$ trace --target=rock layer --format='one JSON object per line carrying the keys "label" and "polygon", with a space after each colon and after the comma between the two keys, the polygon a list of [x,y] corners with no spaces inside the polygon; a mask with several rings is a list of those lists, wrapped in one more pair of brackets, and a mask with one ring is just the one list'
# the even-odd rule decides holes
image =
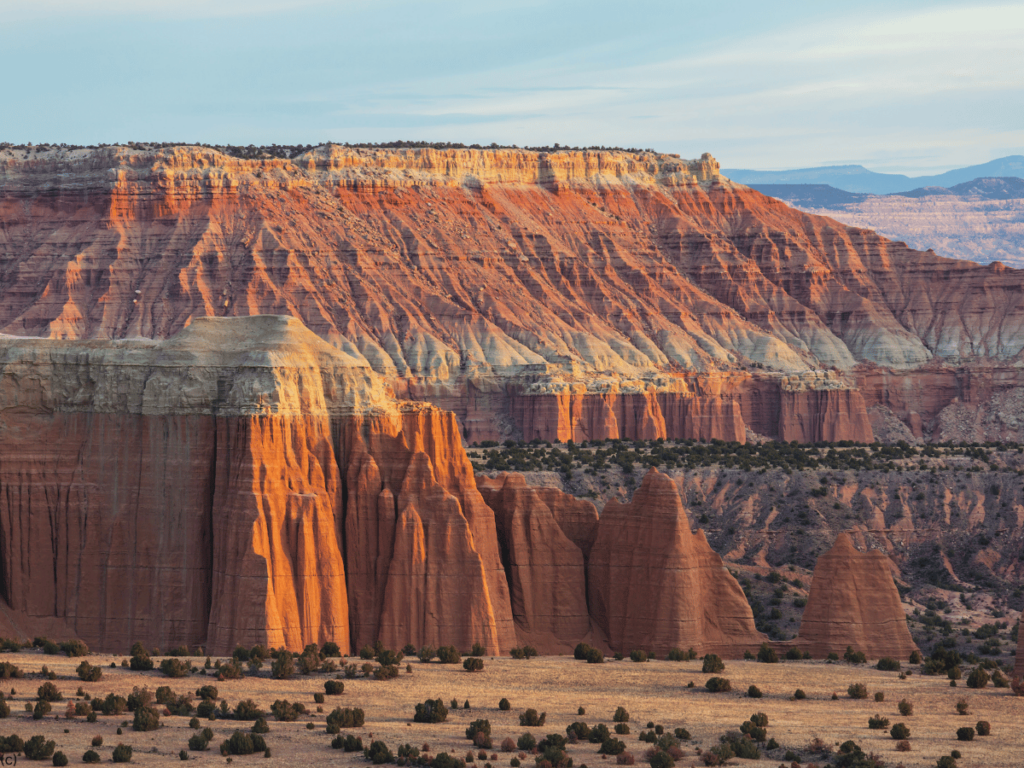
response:
{"label": "rock layer", "polygon": [[818,659],[832,652],[842,654],[849,645],[873,659],[890,656],[904,661],[917,648],[910,635],[898,592],[890,568],[888,559],[881,551],[860,552],[848,534],[840,533],[831,549],[818,559],[796,644]]}
{"label": "rock layer", "polygon": [[[713,437],[729,440],[746,432],[796,439],[864,439],[871,427],[857,396],[834,394],[920,371],[935,398],[897,416],[930,436],[951,399],[939,382],[989,369],[1002,393],[1021,356],[1021,272],[945,259],[824,218],[804,214],[723,178],[710,155],[691,162],[652,153],[390,150],[319,147],[291,160],[239,160],[196,146],[155,150],[112,149],[24,153],[0,150],[0,329],[7,333],[68,338],[170,337],[195,317],[278,313],[294,315],[328,342],[371,365],[401,397],[429,401],[455,412],[469,442],[510,436]],[[784,377],[810,373],[810,394],[794,397],[787,415],[761,409],[760,403],[784,400]],[[828,384],[820,373],[840,371]]]}
{"label": "rock layer", "polygon": [[609,500],[602,513],[595,542],[588,563],[588,591],[592,620],[607,636],[612,649],[623,654],[637,648],[662,654],[673,648],[694,648],[699,654],[714,653],[732,658],[740,657],[744,650],[756,649],[766,638],[755,629],[752,611],[740,587],[717,554],[712,551],[702,531],[692,533],[677,487],[669,477],[651,468],[628,505]]}

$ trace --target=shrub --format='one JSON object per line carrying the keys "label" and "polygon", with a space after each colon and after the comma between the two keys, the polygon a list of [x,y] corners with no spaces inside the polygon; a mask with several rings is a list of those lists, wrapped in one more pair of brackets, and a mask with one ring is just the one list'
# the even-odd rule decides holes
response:
{"label": "shrub", "polygon": [[869,729],[876,730],[884,730],[889,728],[890,724],[890,719],[878,715],[869,718],[868,723]]}
{"label": "shrub", "polygon": [[4,679],[17,678],[23,678],[23,672],[15,665],[6,661],[0,662],[0,678]]}
{"label": "shrub", "polygon": [[90,665],[87,661],[83,660],[75,670],[81,680],[89,682],[98,682],[102,677],[102,667]]}
{"label": "shrub", "polygon": [[512,708],[508,699],[503,697],[499,702],[498,705],[499,710],[504,711],[508,711]]}
{"label": "shrub", "polygon": [[174,657],[163,659],[160,665],[160,670],[164,675],[174,678],[179,678],[187,676],[191,671],[191,664]]}
{"label": "shrub", "polygon": [[22,750],[26,758],[30,760],[42,760],[53,756],[56,746],[55,742],[51,740],[47,741],[43,735],[35,735],[25,742]]}
{"label": "shrub", "polygon": [[188,741],[188,749],[192,751],[203,751],[208,749],[209,740],[204,732],[192,734]]}
{"label": "shrub", "polygon": [[136,671],[151,671],[154,667],[154,663],[151,657],[147,653],[143,652],[142,653],[132,654],[129,665],[131,670]]}
{"label": "shrub", "polygon": [[706,689],[710,692],[714,693],[719,692],[727,692],[731,691],[731,684],[729,680],[721,677],[711,677],[705,684]]}
{"label": "shrub", "polygon": [[879,691],[874,694],[874,700],[877,702],[883,702],[885,697],[884,692]]}
{"label": "shrub", "polygon": [[909,663],[914,664],[920,664],[922,661],[922,655],[920,651],[915,650],[910,653],[909,659]]}
{"label": "shrub", "polygon": [[865,654],[860,651],[855,651],[852,646],[848,646],[844,654],[844,660],[853,664],[864,664],[867,660]]}
{"label": "shrub", "polygon": [[626,745],[620,740],[613,738],[609,738],[602,743],[598,751],[599,754],[612,755],[619,755],[625,751]]}
{"label": "shrub", "polygon": [[69,759],[63,751],[58,751],[54,753],[52,760],[54,766],[67,766],[69,762]]}
{"label": "shrub", "polygon": [[969,726],[965,726],[957,729],[956,735],[958,741],[972,741],[975,736],[975,729]]}
{"label": "shrub", "polygon": [[271,707],[271,711],[276,720],[284,722],[293,722],[297,720],[300,715],[308,714],[304,705],[298,702],[292,703],[287,700],[275,700]]}
{"label": "shrub", "polygon": [[641,650],[633,650],[629,653],[631,661],[640,663],[648,661],[648,655],[645,651]]}
{"label": "shrub", "polygon": [[63,700],[63,696],[52,682],[47,682],[38,688],[37,693],[37,697],[40,701],[55,702]]}
{"label": "shrub", "polygon": [[64,652],[68,657],[77,657],[89,655],[89,648],[83,641],[75,639],[77,640],[65,641],[60,644],[60,650]]}
{"label": "shrub", "polygon": [[195,695],[201,699],[216,700],[219,696],[219,691],[214,685],[205,685],[195,691]]}
{"label": "shrub", "polygon": [[249,755],[258,752],[264,752],[267,748],[265,740],[261,735],[248,733],[242,731],[236,730],[231,737],[223,742],[220,747],[220,751],[222,755]]}
{"label": "shrub", "polygon": [[902,740],[910,738],[910,730],[904,723],[895,723],[890,731],[891,737],[896,740]]}
{"label": "shrub", "polygon": [[779,659],[776,651],[767,643],[762,643],[757,654],[757,661],[763,663],[778,663]]}
{"label": "shrub", "polygon": [[955,706],[958,714],[961,715],[965,715],[969,714],[969,705],[966,699],[960,698]]}
{"label": "shrub", "polygon": [[630,716],[627,710],[619,705],[616,709],[613,715],[613,721],[618,723],[623,722],[629,722]]}
{"label": "shrub", "polygon": [[796,689],[794,693],[794,699],[798,700],[802,700],[806,699],[806,692],[801,689]]}
{"label": "shrub", "polygon": [[630,733],[630,729],[627,723],[617,723],[614,728],[615,733],[621,735],[627,735]]}
{"label": "shrub", "polygon": [[436,649],[432,646],[422,646],[418,652],[417,655],[421,662],[426,663],[430,662],[432,659],[436,657],[437,653]]}
{"label": "shrub", "polygon": [[799,660],[803,658],[803,654],[798,648],[794,647],[790,647],[785,654],[785,658],[788,660]]}
{"label": "shrub", "polygon": [[150,707],[140,707],[135,710],[132,728],[136,731],[151,731],[160,728],[159,719],[159,713],[154,709]]}
{"label": "shrub", "polygon": [[911,751],[911,746],[909,740],[898,740],[895,746],[896,750],[900,752],[906,752]]}
{"label": "shrub", "polygon": [[901,663],[896,659],[892,657],[882,657],[877,663],[876,668],[883,671],[899,671],[901,668]]}
{"label": "shrub", "polygon": [[440,698],[433,700],[427,700],[421,704],[417,704],[415,708],[414,721],[422,723],[437,723],[444,722],[448,715],[448,710]]}
{"label": "shrub", "polygon": [[84,763],[100,763],[101,760],[100,755],[93,750],[87,750],[83,755],[82,759]]}
{"label": "shrub", "polygon": [[536,738],[531,734],[527,732],[518,737],[517,744],[518,749],[525,752],[529,752],[536,747]]}
{"label": "shrub", "polygon": [[520,726],[533,727],[544,726],[546,719],[546,713],[538,713],[536,709],[532,708],[528,709],[520,715],[519,720]]}
{"label": "shrub", "polygon": [[383,741],[378,740],[371,743],[369,748],[364,749],[364,757],[374,764],[381,764],[394,762],[394,756],[390,750]]}
{"label": "shrub", "polygon": [[290,679],[295,673],[295,665],[290,651],[281,651],[271,666],[271,676],[275,679]]}
{"label": "shrub", "polygon": [[483,659],[475,656],[469,656],[463,663],[464,670],[471,672],[482,671],[484,667]]}
{"label": "shrub", "polygon": [[239,702],[235,709],[235,719],[242,721],[255,721],[265,716],[264,713],[252,699],[246,699]]}
{"label": "shrub", "polygon": [[339,728],[346,728],[363,727],[365,720],[365,715],[363,710],[359,708],[336,708],[327,716],[326,721],[328,725],[335,726]]}
{"label": "shrub", "polygon": [[585,659],[587,663],[591,664],[604,663],[604,653],[598,648],[591,647],[587,650]]}
{"label": "shrub", "polygon": [[450,645],[451,646],[442,646],[437,649],[437,658],[440,663],[458,663],[461,659],[461,654],[455,647]]}
{"label": "shrub", "polygon": [[466,738],[472,740],[476,746],[480,747],[491,748],[491,743],[490,737],[491,731],[491,726],[488,719],[480,719],[471,722],[465,731]]}
{"label": "shrub", "polygon": [[606,724],[601,723],[596,725],[591,729],[588,738],[589,743],[602,743],[611,737],[611,733]]}
{"label": "shrub", "polygon": [[100,735],[98,735],[93,737],[91,744],[93,747],[97,747],[102,746],[103,742],[103,737]]}
{"label": "shrub", "polygon": [[850,698],[857,699],[866,699],[869,694],[865,685],[861,683],[850,684],[848,688],[848,694]]}
{"label": "shrub", "polygon": [[382,665],[373,669],[373,676],[375,680],[383,681],[396,678],[399,674],[399,668],[395,665]]}
{"label": "shrub", "polygon": [[345,736],[338,735],[331,743],[332,748],[337,749],[342,749],[345,753],[360,752],[364,750],[361,738],[350,734]]}
{"label": "shrub", "polygon": [[114,749],[112,755],[112,762],[117,763],[127,763],[131,762],[133,752],[133,748],[129,745],[119,744]]}
{"label": "shrub", "polygon": [[747,696],[751,698],[761,698],[763,694],[761,690],[755,685],[750,685],[747,692]]}
{"label": "shrub", "polygon": [[976,689],[984,688],[990,681],[990,677],[986,670],[979,666],[974,669],[968,676],[966,683],[969,688]]}
{"label": "shrub", "polygon": [[32,718],[36,720],[40,720],[52,711],[52,706],[48,701],[40,700],[36,704],[32,711]]}
{"label": "shrub", "polygon": [[681,741],[689,741],[692,737],[689,731],[683,727],[679,727],[674,729],[674,733],[675,737]]}
{"label": "shrub", "polygon": [[616,765],[635,765],[635,756],[630,752],[624,752],[616,757]]}
{"label": "shrub", "polygon": [[719,673],[724,671],[725,666],[722,660],[718,655],[712,654],[708,654],[703,658],[702,673]]}
{"label": "shrub", "polygon": [[569,737],[570,741],[575,740],[588,740],[591,730],[587,724],[583,722],[577,721],[566,727],[566,732]]}

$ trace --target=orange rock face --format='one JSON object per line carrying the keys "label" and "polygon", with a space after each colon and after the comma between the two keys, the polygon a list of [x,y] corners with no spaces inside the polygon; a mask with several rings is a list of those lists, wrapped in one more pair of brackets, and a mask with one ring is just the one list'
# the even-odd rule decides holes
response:
{"label": "orange rock face", "polygon": [[1018,629],[1018,644],[1015,664],[1014,677],[1020,680],[1024,681],[1024,633],[1021,633]]}
{"label": "orange rock face", "polygon": [[480,497],[452,415],[422,404],[399,406],[385,396],[381,382],[367,367],[326,344],[289,317],[255,317],[230,320],[200,320],[167,342],[79,343],[8,339],[0,343],[0,556],[3,596],[11,607],[15,632],[46,624],[84,639],[93,649],[122,652],[137,639],[151,646],[204,645],[213,653],[228,653],[239,643],[299,648],[332,640],[347,652],[352,641],[469,646],[478,641],[497,654],[517,642],[493,514]]}
{"label": "orange rock face", "polygon": [[345,535],[354,645],[359,647],[378,638],[390,647],[454,644],[463,650],[479,642],[491,653],[506,651],[516,644],[508,586],[499,553],[494,516],[476,488],[472,469],[461,443],[454,415],[427,407],[395,415],[347,420],[342,427],[345,463],[348,467],[348,503],[345,518]]}
{"label": "orange rock face", "polygon": [[849,645],[873,659],[890,656],[904,661],[917,648],[910,635],[896,586],[893,580],[887,557],[880,551],[861,552],[855,548],[849,534],[840,533],[831,549],[818,559],[796,643],[817,659],[831,652],[842,654]]}
{"label": "orange rock face", "polygon": [[520,641],[534,646],[542,653],[565,653],[590,634],[591,625],[588,607],[585,557],[589,554],[597,532],[598,518],[597,510],[591,503],[576,499],[555,489],[528,487],[522,475],[504,473],[493,479],[481,476],[477,478],[481,492],[488,506],[494,510],[499,540],[503,547],[503,558],[508,570],[512,610]]}
{"label": "orange rock face", "polygon": [[756,649],[766,638],[755,629],[752,611],[738,583],[726,569],[720,557],[712,551],[702,531],[692,533],[678,490],[671,479],[651,468],[628,505],[609,501],[602,513],[595,542],[588,563],[588,592],[592,620],[607,636],[612,649],[619,652],[641,649],[663,654],[672,648],[689,649],[737,659],[745,650]]}

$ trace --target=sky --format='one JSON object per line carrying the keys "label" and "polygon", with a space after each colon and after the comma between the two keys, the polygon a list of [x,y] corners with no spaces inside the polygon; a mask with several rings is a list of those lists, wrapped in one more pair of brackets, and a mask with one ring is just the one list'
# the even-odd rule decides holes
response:
{"label": "sky", "polygon": [[81,144],[151,141],[251,144],[391,141],[396,139],[528,145],[601,145],[651,148],[693,158],[710,151],[724,167],[770,170],[857,163],[875,170],[921,175],[1024,152],[1024,3],[971,3],[936,0],[621,2],[540,2],[536,0],[343,0],[0,0],[0,66],[5,73],[0,104],[0,141]]}

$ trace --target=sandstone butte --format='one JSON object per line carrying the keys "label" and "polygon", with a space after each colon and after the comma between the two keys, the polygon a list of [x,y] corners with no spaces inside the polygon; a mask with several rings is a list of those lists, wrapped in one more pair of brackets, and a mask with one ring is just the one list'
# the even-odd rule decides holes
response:
{"label": "sandstone butte", "polygon": [[887,556],[878,550],[862,552],[855,547],[850,535],[844,532],[838,535],[832,548],[818,558],[806,606],[794,644],[819,659],[830,653],[843,654],[849,645],[871,658],[890,656],[903,661],[917,648],[910,634]]}
{"label": "sandstone butte", "polygon": [[723,177],[710,154],[693,161],[652,153],[499,150],[361,149],[323,145],[289,160],[239,160],[204,147],[0,152],[0,333],[61,339],[169,338],[198,317],[282,314],[298,317],[313,333],[380,374],[400,399],[427,401],[455,413],[463,440],[694,437],[744,441],[750,432],[782,440],[871,440],[874,425],[898,423],[908,439],[1022,439],[1023,422],[997,405],[1022,389],[1022,273],[996,263],[983,266],[917,251],[868,231],[800,212]]}

